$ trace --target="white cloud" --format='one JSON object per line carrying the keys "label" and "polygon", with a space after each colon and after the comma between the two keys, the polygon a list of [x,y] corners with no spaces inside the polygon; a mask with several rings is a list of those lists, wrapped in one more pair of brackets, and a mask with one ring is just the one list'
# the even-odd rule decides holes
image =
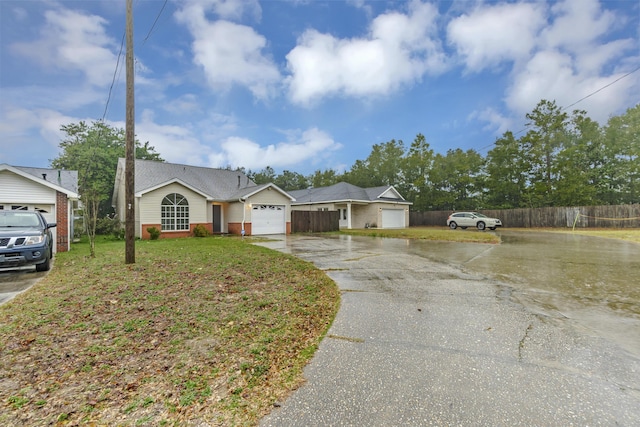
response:
{"label": "white cloud", "polygon": [[307,104],[326,96],[342,95],[363,97],[373,95],[384,95],[404,85],[413,83],[421,78],[424,73],[438,74],[446,70],[446,59],[438,42],[433,35],[436,29],[437,8],[433,5],[414,1],[409,4],[409,14],[390,12],[377,16],[371,24],[368,38],[339,39],[312,29],[306,31],[298,40],[298,45],[287,54],[288,68],[291,74],[287,79],[291,101],[298,104]]}
{"label": "white cloud", "polygon": [[[597,91],[631,70],[627,64],[626,69],[619,60],[629,51],[638,46],[632,39],[604,40],[611,32],[618,18],[611,11],[603,10],[597,0],[564,0],[547,9],[538,3],[503,4],[494,6],[481,6],[470,14],[453,20],[448,27],[450,40],[465,59],[467,68],[473,72],[502,65],[507,61],[512,61],[513,65],[506,80],[504,100],[507,110],[502,116],[522,117],[533,109],[541,99],[554,100],[562,108],[581,101],[570,109],[585,109],[590,117],[602,123],[626,105],[633,101],[634,85],[637,98],[639,77],[622,80],[602,91]],[[486,109],[475,114],[474,118],[483,120],[503,131],[500,117]]]}
{"label": "white cloud", "polygon": [[0,134],[5,135],[2,142],[19,146],[33,145],[34,141],[34,133],[40,137],[40,141],[44,142],[50,147],[58,147],[61,140],[65,135],[60,129],[62,125],[66,125],[83,120],[68,116],[54,110],[44,108],[36,109],[27,109],[10,105],[5,105],[0,116]]}
{"label": "white cloud", "polygon": [[245,15],[251,15],[254,19],[259,20],[261,15],[261,8],[258,0],[183,0],[183,5],[197,8],[205,12],[210,11],[214,13],[222,19],[235,20],[239,20]]}
{"label": "white cloud", "polygon": [[[509,107],[522,115],[530,112],[541,99],[554,100],[561,107],[566,107],[594,93],[623,75],[622,73],[604,76],[590,74],[586,75],[577,73],[574,68],[571,56],[555,51],[545,51],[537,54],[529,61],[524,69],[515,76],[513,82],[507,90],[506,102]],[[622,80],[576,105],[570,109],[585,109],[591,118],[603,123],[622,106],[629,104],[629,91],[633,86],[638,84],[638,78]]]}
{"label": "white cloud", "polygon": [[255,170],[270,166],[275,168],[284,167],[299,166],[303,162],[312,162],[323,157],[329,152],[339,149],[341,145],[337,143],[327,134],[316,128],[312,128],[301,133],[296,133],[296,139],[264,147],[252,141],[244,138],[236,137],[227,138],[221,145],[222,151],[221,155],[213,156],[215,160],[219,162],[216,166],[222,167],[229,165],[233,167],[242,167]]}
{"label": "white cloud", "polygon": [[488,107],[483,110],[474,112],[469,116],[469,120],[479,120],[487,123],[488,124],[482,129],[486,131],[491,131],[496,134],[501,135],[509,130],[513,130],[513,120],[512,120],[493,108]]}
{"label": "white cloud", "polygon": [[250,27],[223,20],[209,22],[205,15],[205,10],[201,3],[190,3],[175,14],[178,21],[186,25],[194,38],[192,46],[194,57],[194,63],[202,67],[210,86],[215,89],[227,89],[235,84],[245,86],[259,99],[267,99],[273,94],[274,86],[280,81],[280,74],[276,66],[270,58],[261,53],[267,44],[266,38],[257,33]]}
{"label": "white cloud", "polygon": [[[163,125],[155,122],[153,112],[149,110],[144,110],[140,120],[136,123],[135,130],[137,139],[143,142],[149,141],[150,145],[154,147],[156,152],[160,153],[161,157],[166,160],[173,163],[181,163],[199,166],[203,166],[207,153],[211,151],[210,147],[202,144],[198,138],[188,127],[172,125]],[[116,124],[117,127],[124,128],[125,123]]]}
{"label": "white cloud", "polygon": [[461,16],[450,21],[447,30],[449,43],[456,47],[458,52],[464,59],[468,70],[476,72],[499,65],[504,61],[515,61],[527,57],[535,46],[537,33],[546,22],[544,15],[544,8],[542,4],[530,3],[516,3],[514,4],[502,4],[487,6],[481,6],[469,14]]}
{"label": "white cloud", "polygon": [[543,46],[549,48],[565,47],[570,49],[574,49],[590,45],[607,32],[615,22],[615,16],[611,11],[602,11],[598,0],[566,0],[555,4],[550,11],[555,15],[551,26],[544,30],[541,35]]}
{"label": "white cloud", "polygon": [[112,78],[116,61],[116,55],[110,49],[117,45],[105,32],[106,20],[98,16],[85,14],[69,10],[50,10],[45,12],[46,24],[42,30],[40,39],[30,42],[16,43],[11,46],[13,51],[51,69],[70,70],[78,71],[84,74],[90,84],[100,86],[108,84]]}

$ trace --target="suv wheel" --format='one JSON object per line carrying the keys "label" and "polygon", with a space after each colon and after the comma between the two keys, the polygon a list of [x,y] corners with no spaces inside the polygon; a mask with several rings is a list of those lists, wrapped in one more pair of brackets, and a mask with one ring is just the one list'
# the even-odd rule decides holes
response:
{"label": "suv wheel", "polygon": [[449,227],[453,230],[454,230],[458,227],[457,226],[456,222],[452,221],[451,221],[449,225]]}
{"label": "suv wheel", "polygon": [[36,265],[36,271],[39,272],[49,271],[51,266],[51,263],[52,251],[50,248],[49,255],[46,259],[45,262]]}
{"label": "suv wheel", "polygon": [[481,221],[480,220],[477,224],[477,229],[482,231],[483,230],[485,229],[485,223]]}

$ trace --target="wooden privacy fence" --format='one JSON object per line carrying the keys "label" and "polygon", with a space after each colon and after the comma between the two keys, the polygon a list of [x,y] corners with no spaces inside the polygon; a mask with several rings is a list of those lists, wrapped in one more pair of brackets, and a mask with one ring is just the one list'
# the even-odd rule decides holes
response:
{"label": "wooden privacy fence", "polygon": [[294,211],[291,212],[291,230],[293,233],[298,232],[314,232],[339,231],[339,211]]}
{"label": "wooden privacy fence", "polygon": [[[500,218],[504,227],[557,227],[596,228],[640,228],[640,203],[630,205],[589,206],[571,207],[560,207],[528,208],[497,210],[481,210],[477,211],[489,216]],[[410,226],[446,226],[446,219],[453,211],[430,211],[428,212],[410,212]]]}

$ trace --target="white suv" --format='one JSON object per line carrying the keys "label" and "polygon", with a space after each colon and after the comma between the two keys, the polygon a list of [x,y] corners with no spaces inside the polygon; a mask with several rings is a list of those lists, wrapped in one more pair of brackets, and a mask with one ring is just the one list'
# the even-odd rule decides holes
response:
{"label": "white suv", "polygon": [[494,230],[498,227],[502,226],[500,219],[488,217],[480,213],[474,212],[457,212],[450,215],[447,220],[447,226],[452,229],[456,229],[458,227],[465,229],[468,227],[477,227],[478,230],[483,230],[487,228]]}

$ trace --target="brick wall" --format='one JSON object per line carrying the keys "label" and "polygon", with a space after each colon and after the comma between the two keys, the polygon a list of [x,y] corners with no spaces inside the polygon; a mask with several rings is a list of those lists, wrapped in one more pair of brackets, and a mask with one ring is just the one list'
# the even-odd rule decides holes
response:
{"label": "brick wall", "polygon": [[69,216],[68,198],[64,193],[57,191],[56,194],[56,237],[56,252],[65,252],[69,250]]}
{"label": "brick wall", "polygon": [[[170,238],[189,237],[194,235],[193,232],[196,226],[201,225],[205,227],[208,230],[209,234],[213,234],[213,224],[209,223],[201,223],[203,224],[191,223],[190,226],[190,230],[177,231],[161,232],[160,238]],[[142,233],[141,240],[150,240],[150,233],[146,230],[149,228],[154,227],[161,231],[161,224],[142,224]]]}
{"label": "brick wall", "polygon": [[[234,223],[230,222],[229,224],[228,222],[228,231],[230,234],[241,235],[242,227],[242,223]],[[245,223],[245,235],[251,235],[251,223]]]}

